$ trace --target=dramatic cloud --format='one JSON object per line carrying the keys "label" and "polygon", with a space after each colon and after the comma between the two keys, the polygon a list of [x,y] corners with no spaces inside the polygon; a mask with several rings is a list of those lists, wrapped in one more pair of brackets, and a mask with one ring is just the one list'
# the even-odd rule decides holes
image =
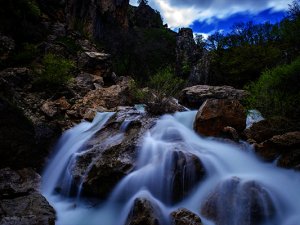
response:
{"label": "dramatic cloud", "polygon": [[[217,19],[225,19],[235,14],[240,13],[245,13],[250,14],[254,16],[259,13],[270,8],[273,12],[286,10],[288,8],[288,4],[292,2],[292,0],[149,0],[149,4],[154,8],[161,12],[161,14],[165,22],[172,28],[184,27],[189,26],[196,21],[209,23],[213,23]],[[131,0],[131,3],[136,3],[136,1]]]}

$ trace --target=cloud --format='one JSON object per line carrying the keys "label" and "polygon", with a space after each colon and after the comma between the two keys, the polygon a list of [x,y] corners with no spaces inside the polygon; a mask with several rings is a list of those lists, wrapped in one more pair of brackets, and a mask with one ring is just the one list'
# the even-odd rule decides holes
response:
{"label": "cloud", "polygon": [[[161,12],[161,14],[164,20],[171,28],[186,27],[192,25],[193,21],[198,21],[202,22],[211,23],[216,19],[225,19],[237,13],[248,13],[254,15],[258,14],[258,13],[268,9],[272,9],[274,11],[282,11],[287,9],[292,0],[149,0],[149,4],[154,8]],[[131,0],[131,3],[136,2]]]}

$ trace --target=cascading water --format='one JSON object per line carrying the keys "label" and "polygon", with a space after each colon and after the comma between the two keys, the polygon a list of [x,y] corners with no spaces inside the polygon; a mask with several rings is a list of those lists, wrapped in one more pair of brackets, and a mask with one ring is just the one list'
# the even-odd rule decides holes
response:
{"label": "cascading water", "polygon": [[[236,145],[198,136],[192,129],[193,122],[196,112],[191,111],[164,116],[158,120],[156,124],[143,138],[135,170],[123,179],[115,188],[107,201],[96,207],[92,207],[82,200],[74,204],[74,200],[55,194],[54,190],[58,183],[62,186],[62,181],[70,179],[67,168],[73,157],[93,134],[102,127],[111,114],[99,114],[92,123],[83,122],[74,128],[66,132],[58,143],[56,156],[50,161],[43,177],[42,191],[58,212],[58,225],[124,225],[135,198],[146,198],[155,204],[162,215],[161,224],[169,224],[169,214],[179,208],[186,208],[199,215],[205,225],[218,224],[229,225],[252,224],[275,225],[299,225],[300,217],[300,197],[299,193],[300,181],[300,174],[291,170],[280,169],[269,163],[262,162],[250,151],[251,147],[247,145],[242,149]],[[250,221],[253,214],[255,214],[257,221]],[[129,123],[125,122],[123,128]]]}

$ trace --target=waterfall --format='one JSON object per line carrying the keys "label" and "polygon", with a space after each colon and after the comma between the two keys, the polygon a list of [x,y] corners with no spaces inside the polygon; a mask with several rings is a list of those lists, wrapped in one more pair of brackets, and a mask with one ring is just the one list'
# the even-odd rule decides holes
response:
{"label": "waterfall", "polygon": [[[103,127],[112,114],[98,114],[92,123],[84,122],[71,129],[64,134],[56,146],[56,153],[49,163],[43,176],[42,192],[57,210],[58,216],[57,225],[123,225],[135,199],[139,197],[146,198],[155,204],[162,214],[161,220],[163,224],[169,224],[169,214],[179,208],[186,208],[200,216],[204,225],[220,224],[221,219],[224,225],[256,224],[269,225],[298,225],[300,220],[300,197],[299,193],[300,181],[300,174],[292,170],[277,168],[273,164],[264,162],[255,156],[250,145],[244,145],[243,150],[239,145],[224,142],[212,138],[202,137],[195,133],[192,128],[196,111],[187,111],[163,116],[157,122],[155,126],[144,135],[140,145],[136,168],[118,183],[107,200],[94,207],[84,200],[77,202],[71,198],[55,193],[55,189],[58,184],[69,191],[71,178],[68,174],[68,167],[74,156],[83,148],[84,144],[94,134]],[[250,221],[252,213],[256,215],[258,221]],[[126,120],[121,130],[129,124]]]}

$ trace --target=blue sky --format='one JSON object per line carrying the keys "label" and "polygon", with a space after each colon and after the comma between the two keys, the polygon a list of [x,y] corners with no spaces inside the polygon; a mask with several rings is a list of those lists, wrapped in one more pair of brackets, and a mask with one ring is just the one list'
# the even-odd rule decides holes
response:
{"label": "blue sky", "polygon": [[[200,33],[207,35],[215,32],[216,31],[228,31],[234,23],[243,21],[244,22],[251,21],[258,23],[270,21],[272,23],[278,22],[283,18],[288,7],[292,0],[149,0],[149,5],[160,12],[163,18],[165,23],[167,23],[169,27],[175,30],[181,27],[191,27],[195,33]],[[136,5],[137,0],[130,0],[131,4]]]}

